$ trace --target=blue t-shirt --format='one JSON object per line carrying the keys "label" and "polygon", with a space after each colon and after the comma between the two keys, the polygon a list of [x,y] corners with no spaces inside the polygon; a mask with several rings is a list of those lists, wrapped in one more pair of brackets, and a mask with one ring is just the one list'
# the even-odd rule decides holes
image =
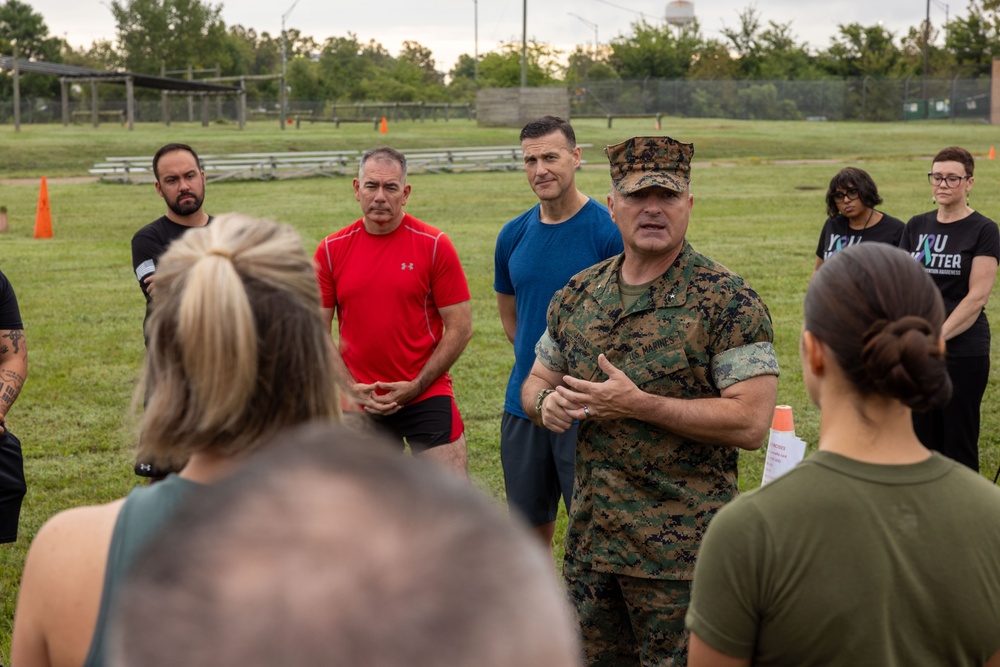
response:
{"label": "blue t-shirt", "polygon": [[575,216],[559,224],[545,224],[540,221],[540,204],[504,225],[498,237],[495,250],[495,270],[494,289],[497,293],[515,296],[517,324],[514,343],[515,362],[508,383],[504,409],[515,416],[526,418],[520,403],[520,389],[535,360],[534,348],[545,329],[546,311],[554,293],[564,287],[571,277],[586,268],[622,252],[623,248],[620,232],[611,219],[607,208],[591,198]]}

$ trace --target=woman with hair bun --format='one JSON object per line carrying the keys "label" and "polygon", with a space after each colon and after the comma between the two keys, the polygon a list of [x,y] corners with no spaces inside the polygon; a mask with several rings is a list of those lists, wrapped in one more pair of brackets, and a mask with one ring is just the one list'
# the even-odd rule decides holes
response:
{"label": "woman with hair bun", "polygon": [[974,181],[974,157],[960,146],[942,149],[934,158],[931,171],[926,175],[938,209],[910,218],[899,246],[909,252],[930,276],[945,301],[946,317],[942,331],[947,347],[948,369],[954,385],[953,399],[940,409],[914,415],[914,426],[919,439],[928,447],[966,465],[974,470],[979,471],[979,439],[981,402],[989,380],[991,333],[985,310],[996,277],[1000,252],[1000,230],[995,222],[969,206],[969,197]]}
{"label": "woman with hair bun", "polygon": [[898,246],[905,224],[900,220],[875,209],[883,200],[872,177],[864,170],[854,167],[848,167],[841,170],[831,179],[825,199],[827,219],[822,228],[816,252],[817,258],[815,269],[819,268],[827,259],[840,250],[861,242],[880,242]]}
{"label": "woman with hair bun", "polygon": [[1000,532],[992,528],[1000,521],[1000,489],[969,469],[923,446],[914,432],[910,412],[936,408],[948,401],[952,388],[944,357],[945,307],[929,276],[902,250],[882,243],[854,245],[830,258],[814,276],[805,298],[805,320],[800,349],[804,382],[810,398],[820,409],[819,450],[787,474],[723,507],[710,524],[698,555],[686,626],[692,631],[688,666],[797,665],[1000,665]]}
{"label": "woman with hair bun", "polygon": [[[339,420],[339,404],[328,330],[324,327],[312,263],[294,229],[236,214],[218,216],[210,226],[190,229],[170,246],[159,262],[154,306],[146,329],[149,336],[144,372],[146,405],[141,424],[141,454],[183,465],[181,472],[106,505],[70,509],[51,518],[38,532],[27,555],[18,601],[11,646],[11,662],[22,667],[106,665],[104,628],[125,574],[142,548],[185,499],[200,487],[220,479],[285,428],[315,420]],[[139,386],[135,399],[141,402],[145,389]]]}

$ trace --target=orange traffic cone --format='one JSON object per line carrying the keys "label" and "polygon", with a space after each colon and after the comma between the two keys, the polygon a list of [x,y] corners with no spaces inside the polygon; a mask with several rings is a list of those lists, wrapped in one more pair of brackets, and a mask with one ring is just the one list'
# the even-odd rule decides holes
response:
{"label": "orange traffic cone", "polygon": [[53,236],[51,213],[47,188],[47,178],[43,176],[41,182],[39,197],[36,216],[36,223],[34,233],[34,238],[52,238]]}
{"label": "orange traffic cone", "polygon": [[380,129],[380,133],[383,134],[387,134],[388,132],[387,125],[387,121],[385,116],[383,116],[382,118],[381,116]]}
{"label": "orange traffic cone", "polygon": [[991,146],[989,151],[988,158],[988,159],[992,160],[995,159],[995,150],[994,146]]}
{"label": "orange traffic cone", "polygon": [[7,212],[7,206],[0,206],[0,233],[4,233],[8,231],[9,227]]}

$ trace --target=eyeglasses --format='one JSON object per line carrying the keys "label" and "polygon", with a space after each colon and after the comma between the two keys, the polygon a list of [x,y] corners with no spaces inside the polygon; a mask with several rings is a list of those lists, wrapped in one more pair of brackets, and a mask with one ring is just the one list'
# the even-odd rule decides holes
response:
{"label": "eyeglasses", "polygon": [[951,175],[945,176],[934,173],[928,173],[927,175],[929,184],[933,186],[941,186],[943,182],[949,188],[955,188],[965,179],[969,176],[963,176]]}
{"label": "eyeglasses", "polygon": [[855,188],[850,188],[845,191],[835,191],[832,196],[835,201],[852,200],[858,199],[859,195],[859,190]]}

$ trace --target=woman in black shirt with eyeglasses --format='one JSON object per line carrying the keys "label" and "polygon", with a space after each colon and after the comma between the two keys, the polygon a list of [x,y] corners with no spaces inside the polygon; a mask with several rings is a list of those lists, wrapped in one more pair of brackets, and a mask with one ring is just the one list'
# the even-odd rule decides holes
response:
{"label": "woman in black shirt with eyeglasses", "polygon": [[904,225],[902,221],[875,209],[883,201],[871,176],[863,170],[855,167],[841,169],[831,180],[825,199],[828,217],[822,229],[816,253],[817,259],[814,271],[818,269],[824,261],[837,252],[856,243],[875,241],[898,246]]}
{"label": "woman in black shirt with eyeglasses", "polygon": [[1000,230],[995,222],[970,207],[969,198],[974,180],[974,159],[968,151],[959,147],[949,147],[939,151],[927,176],[938,209],[910,218],[899,246],[908,251],[930,276],[942,294],[947,316],[941,332],[945,340],[949,373],[954,387],[952,398],[944,408],[920,414],[914,413],[914,430],[923,444],[975,470],[979,469],[978,441],[980,425],[980,406],[987,384],[990,365],[990,329],[984,310],[994,283],[1000,258]]}

